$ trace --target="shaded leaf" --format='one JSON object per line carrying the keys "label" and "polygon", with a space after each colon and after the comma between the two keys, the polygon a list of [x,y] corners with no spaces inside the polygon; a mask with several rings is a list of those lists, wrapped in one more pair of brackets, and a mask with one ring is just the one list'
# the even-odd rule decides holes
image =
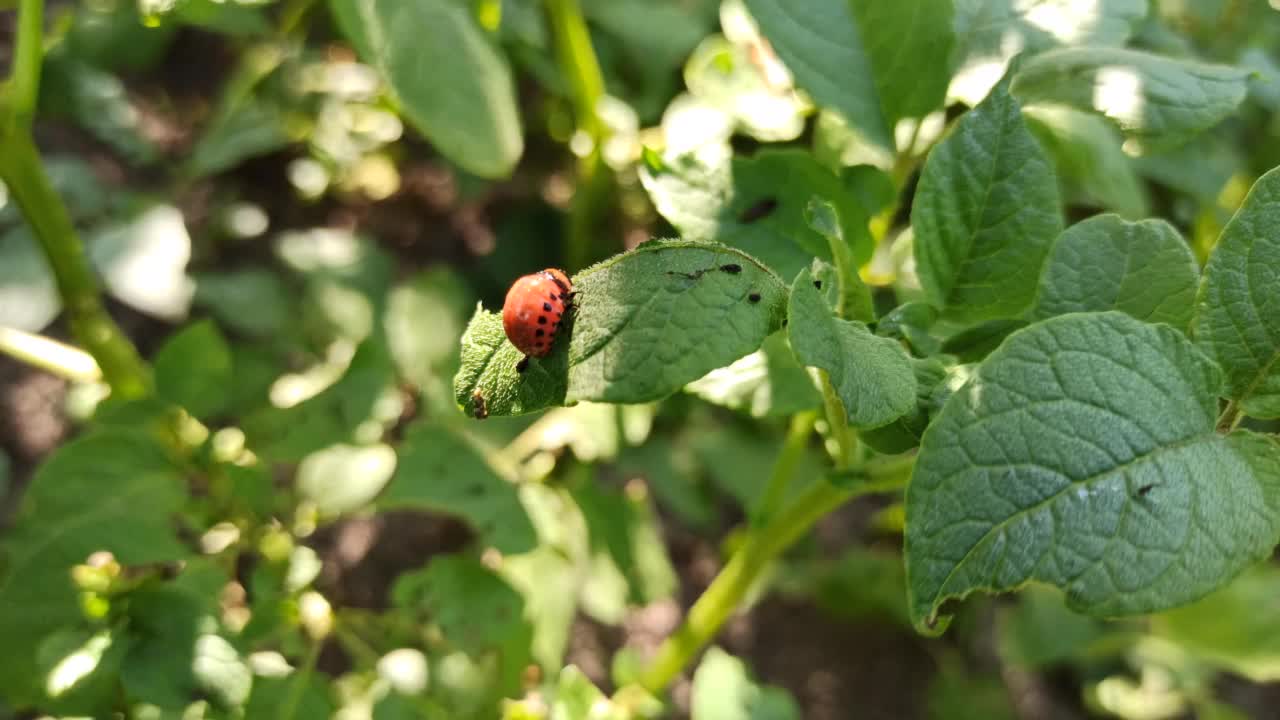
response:
{"label": "shaded leaf", "polygon": [[964,323],[1019,315],[1034,299],[1038,274],[1049,247],[1062,228],[1057,185],[1051,165],[1024,123],[1017,103],[1000,84],[983,103],[961,117],[952,133],[929,154],[913,204],[911,218],[918,277],[931,303],[942,309],[945,318]]}
{"label": "shaded leaf", "polygon": [[169,338],[157,353],[154,362],[156,389],[160,396],[184,408],[194,416],[200,418],[215,416],[225,408],[228,397],[226,387],[234,383],[233,362],[230,348],[212,321],[205,320],[191,324]]}
{"label": "shaded leaf", "polygon": [[690,715],[692,720],[798,720],[801,716],[798,705],[788,692],[780,688],[758,684],[751,678],[744,662],[717,647],[712,647],[705,653],[694,674],[690,702]]}
{"label": "shaded leaf", "polygon": [[1199,267],[1189,246],[1172,226],[1162,220],[1128,222],[1113,213],[1089,218],[1065,230],[1054,243],[1041,278],[1034,316],[1042,318],[1073,312],[1120,310],[1146,322],[1167,323],[1181,330],[1186,329],[1190,321],[1199,277]]}
{"label": "shaded leaf", "polygon": [[1271,418],[1280,417],[1280,168],[1261,176],[1251,189],[1243,204],[1223,231],[1205,269],[1198,295],[1193,331],[1196,342],[1220,364],[1226,373],[1229,396],[1240,402],[1245,412],[1256,417]]}

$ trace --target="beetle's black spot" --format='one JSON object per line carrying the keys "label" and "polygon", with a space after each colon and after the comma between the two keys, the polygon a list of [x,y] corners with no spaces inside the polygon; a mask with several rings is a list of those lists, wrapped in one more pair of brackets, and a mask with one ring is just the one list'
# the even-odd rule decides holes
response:
{"label": "beetle's black spot", "polygon": [[814,280],[813,283],[814,287],[818,289],[822,289],[822,281],[820,280]]}
{"label": "beetle's black spot", "polygon": [[543,302],[543,310],[547,312],[551,312],[552,311],[552,307],[550,303]]}
{"label": "beetle's black spot", "polygon": [[516,370],[518,373],[522,373],[528,368],[530,360],[528,356],[524,356],[516,365]]}
{"label": "beetle's black spot", "polygon": [[742,269],[740,265],[735,263],[731,263],[720,266],[720,270],[731,274],[735,274],[740,273]]}
{"label": "beetle's black spot", "polygon": [[537,337],[541,337],[545,335],[545,332],[542,328],[538,328],[535,333],[536,338]]}
{"label": "beetle's black spot", "polygon": [[778,205],[777,198],[769,197],[760,200],[751,206],[745,209],[738,217],[739,222],[746,224],[755,222],[772,214],[776,209]]}
{"label": "beetle's black spot", "polygon": [[550,293],[549,292],[549,296],[552,301],[558,301],[560,298],[558,294],[554,292]]}
{"label": "beetle's black spot", "polygon": [[541,325],[545,325],[547,322],[547,317],[545,316],[539,316],[537,322]]}
{"label": "beetle's black spot", "polygon": [[749,294],[748,299],[751,303],[758,303],[761,299],[761,295],[758,293],[752,292],[754,293]]}

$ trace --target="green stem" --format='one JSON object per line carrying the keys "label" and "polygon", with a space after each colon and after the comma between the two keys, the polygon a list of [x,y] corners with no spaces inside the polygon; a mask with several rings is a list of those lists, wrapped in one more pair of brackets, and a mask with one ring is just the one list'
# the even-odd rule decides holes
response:
{"label": "green stem", "polygon": [[127,398],[143,396],[150,390],[150,374],[133,345],[107,313],[101,301],[96,281],[67,209],[46,175],[34,142],[26,129],[19,129],[0,138],[0,177],[6,184],[39,242],[53,272],[74,338],[95,358],[114,394]]}
{"label": "green stem", "polygon": [[9,115],[4,123],[7,132],[12,133],[24,128],[30,128],[38,99],[40,74],[43,52],[44,33],[43,28],[43,0],[20,0],[18,24],[10,82],[7,88],[7,111]]}
{"label": "green stem", "polygon": [[875,489],[871,483],[850,488],[837,487],[822,479],[806,490],[799,498],[765,526],[751,530],[745,541],[692,607],[680,628],[662,643],[652,663],[639,679],[639,684],[650,692],[659,693],[690,663],[695,656],[717,633],[772,561],[801,537],[820,519],[852,498]]}
{"label": "green stem", "polygon": [[0,352],[21,361],[73,382],[94,382],[101,379],[101,370],[92,356],[76,348],[52,339],[11,328],[0,326]]}
{"label": "green stem", "polygon": [[816,420],[816,412],[802,412],[793,416],[789,430],[762,495],[757,501],[753,519],[753,525],[762,525],[774,515],[785,500],[787,491],[796,469],[803,456],[804,450]]}
{"label": "green stem", "polygon": [[571,269],[580,269],[595,259],[594,234],[597,219],[607,202],[613,184],[601,150],[608,133],[596,110],[605,93],[604,80],[578,0],[545,0],[555,39],[557,60],[564,75],[569,81],[571,98],[578,132],[585,133],[591,144],[590,150],[579,160],[577,187],[570,212],[568,239],[567,263]]}
{"label": "green stem", "polygon": [[314,672],[323,643],[321,640],[311,640],[304,657],[302,665],[292,673],[291,682],[288,693],[278,712],[278,720],[292,720],[301,702],[302,697],[310,679],[310,675]]}
{"label": "green stem", "polygon": [[848,424],[847,415],[842,401],[834,389],[827,371],[819,369],[826,418],[829,426],[831,436],[835,439],[837,447],[837,454],[834,460],[836,471],[842,471],[848,468],[853,460],[854,448],[854,442]]}

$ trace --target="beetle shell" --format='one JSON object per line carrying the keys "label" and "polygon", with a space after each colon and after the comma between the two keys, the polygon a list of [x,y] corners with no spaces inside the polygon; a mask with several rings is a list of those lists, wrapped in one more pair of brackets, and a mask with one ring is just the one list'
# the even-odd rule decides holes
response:
{"label": "beetle shell", "polygon": [[506,296],[503,311],[503,324],[507,337],[515,347],[528,356],[543,357],[550,353],[561,322],[571,303],[572,285],[567,276],[559,269],[547,269],[520,278],[512,285]]}

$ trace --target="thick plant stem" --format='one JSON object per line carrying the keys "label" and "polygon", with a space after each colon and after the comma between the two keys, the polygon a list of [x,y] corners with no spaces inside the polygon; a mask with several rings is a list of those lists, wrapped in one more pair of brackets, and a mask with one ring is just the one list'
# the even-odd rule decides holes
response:
{"label": "thick plant stem", "polygon": [[12,71],[4,100],[4,110],[8,113],[0,130],[0,135],[14,132],[22,128],[29,128],[34,114],[39,92],[40,67],[43,59],[43,0],[20,0],[17,35],[15,43]]}
{"label": "thick plant stem", "polygon": [[793,416],[789,430],[764,491],[758,502],[753,519],[753,524],[760,525],[776,514],[786,497],[787,490],[794,475],[816,420],[816,412],[802,412]]}
{"label": "thick plant stem", "polygon": [[593,231],[609,197],[612,181],[608,168],[603,159],[602,147],[606,137],[606,129],[598,114],[598,105],[605,92],[604,80],[578,0],[547,0],[546,4],[555,39],[557,60],[564,75],[569,81],[577,131],[589,141],[589,149],[579,159],[577,186],[570,211],[567,256],[567,263],[571,270],[580,269],[595,259],[596,252]]}
{"label": "thick plant stem", "polygon": [[848,424],[847,415],[842,401],[832,385],[829,375],[826,370],[819,370],[826,419],[830,427],[829,431],[836,443],[837,450],[834,462],[837,471],[842,471],[848,468],[853,460],[854,450],[854,440]]}
{"label": "thick plant stem", "polygon": [[838,488],[823,479],[807,490],[790,506],[765,526],[751,532],[743,544],[691,608],[682,626],[661,645],[653,662],[640,678],[638,683],[651,692],[659,693],[687,666],[694,657],[718,632],[771,562],[803,535],[815,522],[859,493],[859,488]]}
{"label": "thick plant stem", "polygon": [[75,338],[95,359],[113,393],[126,398],[136,397],[146,394],[150,388],[149,372],[132,343],[106,312],[82,245],[65,206],[48,179],[31,136],[26,129],[19,129],[0,139],[0,179],[4,180],[39,242],[52,270]]}

